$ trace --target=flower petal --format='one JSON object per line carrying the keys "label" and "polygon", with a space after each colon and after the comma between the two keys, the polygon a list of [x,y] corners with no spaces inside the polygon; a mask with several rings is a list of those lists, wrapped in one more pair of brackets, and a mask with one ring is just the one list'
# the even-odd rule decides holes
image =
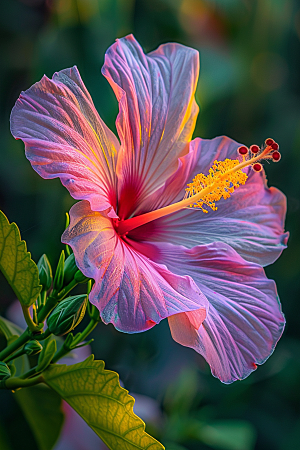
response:
{"label": "flower petal", "polygon": [[[131,35],[119,40],[108,49],[102,72],[111,85],[119,102],[120,112],[116,123],[122,146],[118,161],[117,169],[120,185],[120,218],[127,218],[146,197],[160,187],[170,174],[176,169],[178,157],[187,152],[187,144],[191,137],[193,132],[198,111],[194,98],[199,69],[199,58],[196,50],[177,44],[166,44],[161,46],[155,51],[145,55],[137,41]],[[128,197],[132,197],[132,203],[128,202]]]}
{"label": "flower petal", "polygon": [[[193,209],[186,209],[154,221],[130,233],[135,239],[168,242],[185,246],[189,248],[199,245],[219,241],[227,243],[232,247],[245,259],[264,266],[270,264],[276,260],[286,246],[289,233],[284,233],[284,222],[286,210],[286,198],[278,189],[267,187],[264,172],[256,173],[248,167],[248,178],[245,185],[236,189],[229,199],[222,199],[217,204],[217,211],[210,210],[205,215],[201,210]],[[238,143],[226,137],[219,137],[211,140],[194,139],[191,143],[191,148],[189,154],[182,157],[177,173],[173,174],[156,195],[151,196],[151,206],[156,209],[165,205],[165,200],[170,202],[179,201],[184,195],[186,184],[187,170],[190,170],[189,182],[198,173],[207,174],[214,160],[223,160],[227,158],[236,159]],[[181,186],[179,184],[180,174],[183,182]]]}
{"label": "flower petal", "polygon": [[22,92],[12,111],[11,118],[11,131],[16,139],[22,139],[25,144],[26,155],[35,170],[44,178],[52,178],[59,177],[70,193],[76,199],[85,199],[89,200],[94,210],[104,210],[116,204],[115,192],[116,188],[115,164],[119,144],[115,136],[106,126],[99,116],[76,67],[63,70],[54,74],[53,79],[48,79],[45,75],[41,80],[26,91]]}
{"label": "flower petal", "polygon": [[62,241],[70,245],[73,249],[78,267],[87,276],[95,279],[95,284],[90,295],[90,301],[97,306],[105,323],[113,323],[118,330],[131,333],[146,330],[170,315],[184,311],[203,310],[195,314],[194,323],[200,323],[204,318],[207,305],[206,299],[190,277],[175,275],[165,267],[155,263],[131,246],[130,241],[124,242],[116,233],[110,218],[103,214],[91,210],[88,202],[84,201],[76,204],[70,210],[70,225],[62,237]]}
{"label": "flower petal", "polygon": [[199,329],[195,328],[194,320],[189,318],[184,312],[168,318],[173,338],[183,345],[193,348],[204,357],[210,365],[213,374],[225,383],[230,383],[236,380],[245,378],[256,368],[256,364],[262,364],[271,354],[283,331],[285,321],[280,306],[275,284],[272,280],[267,279],[263,270],[258,264],[246,262],[229,245],[219,242],[203,246],[199,246],[189,249],[169,244],[158,244],[156,262],[167,265],[168,269],[179,275],[190,275],[209,301],[209,308],[205,319]]}

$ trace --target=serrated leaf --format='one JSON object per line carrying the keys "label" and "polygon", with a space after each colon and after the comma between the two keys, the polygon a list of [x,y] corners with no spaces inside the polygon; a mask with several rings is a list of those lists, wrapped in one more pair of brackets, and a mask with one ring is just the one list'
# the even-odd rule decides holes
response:
{"label": "serrated leaf", "polygon": [[25,241],[21,240],[19,229],[15,223],[10,224],[7,218],[1,210],[0,212],[0,269],[17,296],[22,305],[29,306],[37,299],[42,287],[39,283],[38,269],[29,252],[27,252]]}
{"label": "serrated leaf", "polygon": [[2,332],[7,341],[14,335],[20,336],[23,333],[24,329],[23,331],[20,327],[6,319],[1,316],[0,317],[0,332]]}
{"label": "serrated leaf", "polygon": [[53,338],[52,340],[45,341],[42,352],[41,352],[38,360],[38,364],[36,370],[38,372],[42,372],[50,363],[53,358],[53,357],[56,352],[57,348],[56,342]]}
{"label": "serrated leaf", "polygon": [[61,407],[62,400],[60,396],[47,387],[41,385],[19,390],[15,393],[15,398],[18,402],[22,410],[27,421],[30,426],[35,437],[40,450],[51,450],[59,436],[64,420],[64,416]]}
{"label": "serrated leaf", "polygon": [[133,413],[134,398],[128,395],[128,391],[120,387],[118,374],[112,371],[104,370],[104,361],[94,361],[92,355],[83,362],[70,366],[54,364],[43,373],[45,382],[61,396],[87,423],[111,450],[163,450],[164,448],[159,442],[145,432],[145,423]]}

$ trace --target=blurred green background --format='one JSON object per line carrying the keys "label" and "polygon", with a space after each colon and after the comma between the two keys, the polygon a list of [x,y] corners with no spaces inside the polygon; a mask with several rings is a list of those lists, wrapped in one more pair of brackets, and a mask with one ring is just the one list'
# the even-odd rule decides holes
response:
{"label": "blurred green background", "polygon": [[[200,356],[172,341],[166,321],[148,332],[138,335],[119,334],[112,326],[99,325],[95,331],[92,349],[98,358],[104,359],[107,368],[118,371],[126,388],[136,394],[149,431],[171,450],[221,449],[226,450],[295,450],[300,448],[300,288],[299,256],[300,250],[299,226],[300,156],[300,6],[296,0],[9,0],[2,0],[0,10],[1,85],[0,90],[1,119],[0,140],[0,207],[10,220],[17,223],[36,262],[44,251],[55,265],[62,247],[60,237],[64,227],[64,214],[74,202],[58,180],[44,181],[32,169],[24,154],[23,142],[12,139],[9,130],[9,117],[11,109],[21,90],[25,90],[45,74],[49,77],[56,71],[76,64],[101,116],[111,129],[115,130],[114,122],[118,111],[116,100],[107,82],[100,72],[106,49],[118,38],[132,32],[147,52],[153,50],[162,43],[174,41],[199,49],[201,64],[200,79],[196,95],[200,112],[194,136],[209,138],[225,134],[247,145],[260,144],[269,136],[281,144],[282,161],[266,167],[269,184],[280,188],[288,197],[287,229],[291,233],[289,247],[275,264],[266,270],[269,277],[276,280],[287,321],[286,330],[272,357],[246,380],[227,386],[212,377],[208,366]],[[1,392],[0,401],[0,450],[38,449],[36,442],[12,394]],[[0,274],[0,314],[5,314],[15,297]],[[69,447],[73,450],[89,450],[99,447],[87,439],[84,446]],[[18,437],[14,432],[16,426],[21,430]],[[154,407],[151,415],[147,401]]]}

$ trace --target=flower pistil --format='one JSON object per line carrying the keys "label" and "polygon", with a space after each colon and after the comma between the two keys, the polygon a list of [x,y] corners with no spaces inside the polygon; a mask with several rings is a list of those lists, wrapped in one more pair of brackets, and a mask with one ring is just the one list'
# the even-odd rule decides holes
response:
{"label": "flower pistil", "polygon": [[215,202],[223,198],[229,198],[236,188],[246,183],[248,176],[241,170],[250,165],[255,172],[259,172],[263,169],[260,161],[270,159],[277,163],[280,160],[281,156],[278,150],[279,146],[273,139],[267,138],[263,146],[252,145],[249,150],[246,146],[241,146],[236,150],[242,161],[227,159],[223,161],[214,161],[213,165],[206,176],[201,173],[194,177],[193,182],[188,185],[184,198],[180,201],[156,210],[125,220],[115,221],[115,227],[119,235],[124,235],[130,231],[142,225],[185,208],[195,207],[206,213],[209,212],[203,208],[203,205],[209,206],[213,211],[217,209]]}

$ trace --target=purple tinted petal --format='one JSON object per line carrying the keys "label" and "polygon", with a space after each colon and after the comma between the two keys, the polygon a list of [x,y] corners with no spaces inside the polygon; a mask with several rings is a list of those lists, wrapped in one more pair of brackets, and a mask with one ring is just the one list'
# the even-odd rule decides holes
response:
{"label": "purple tinted petal", "polygon": [[[178,157],[187,152],[186,146],[192,135],[198,110],[194,97],[199,68],[198,51],[178,44],[168,44],[160,46],[156,51],[146,55],[132,35],[118,40],[107,51],[102,72],[113,88],[119,103],[120,112],[117,121],[117,128],[123,147],[119,157],[117,169],[120,183],[120,217],[128,217],[146,197],[160,187],[170,174],[176,170]],[[128,201],[129,194],[134,200],[130,206]],[[122,202],[123,197],[127,199],[127,203]]]}
{"label": "purple tinted petal", "polygon": [[170,315],[185,311],[204,309],[203,314],[195,314],[195,322],[199,321],[204,316],[207,303],[206,299],[190,277],[175,275],[165,267],[154,262],[131,246],[130,242],[124,242],[116,233],[112,224],[112,220],[105,215],[91,210],[88,202],[84,201],[73,206],[70,211],[70,225],[62,237],[63,242],[68,243],[73,249],[78,267],[87,276],[95,279],[95,283],[90,296],[90,301],[99,308],[104,323],[113,323],[118,330],[131,333],[146,330]]}
{"label": "purple tinted petal", "polygon": [[[216,241],[225,242],[235,249],[244,259],[264,265],[268,265],[276,260],[286,246],[289,233],[284,233],[284,222],[286,210],[286,198],[278,189],[267,187],[264,172],[256,173],[249,167],[248,172],[249,177],[245,185],[238,188],[229,199],[222,199],[216,204],[218,211],[209,210],[205,215],[201,210],[187,209],[152,222],[131,232],[133,239],[168,242],[183,245],[190,248],[197,245],[206,244]],[[182,170],[182,183],[180,187],[179,176],[172,176],[161,190],[158,196],[152,195],[152,205],[157,208],[165,205],[165,198],[169,201],[177,201],[184,196],[186,184],[186,172],[182,168],[190,169],[189,182],[198,173],[207,174],[214,160],[223,160],[227,158],[236,159],[239,144],[227,137],[219,137],[212,140],[206,140],[196,139],[191,142],[191,148],[189,154],[182,157],[182,163],[178,170]]]}
{"label": "purple tinted petal", "polygon": [[191,347],[204,356],[210,365],[213,374],[225,383],[230,383],[236,380],[245,378],[256,368],[256,364],[262,364],[271,354],[283,331],[285,321],[281,309],[274,281],[266,279],[264,271],[259,265],[245,261],[229,246],[223,243],[215,243],[205,246],[200,246],[189,249],[169,244],[159,244],[156,261],[167,265],[168,269],[179,275],[190,275],[209,301],[209,307],[206,318],[197,331],[186,314],[182,313],[169,318],[170,326],[173,338],[183,345]]}
{"label": "purple tinted petal", "polygon": [[115,204],[116,181],[115,176],[115,162],[119,145],[117,139],[100,118],[76,67],[72,67],[54,74],[51,80],[44,76],[41,81],[35,84],[29,89],[21,94],[12,111],[11,118],[11,131],[15,138],[24,140],[26,151],[26,155],[35,170],[44,178],[52,178],[59,177],[70,193],[76,199],[85,199],[89,200],[94,210],[103,210]]}

